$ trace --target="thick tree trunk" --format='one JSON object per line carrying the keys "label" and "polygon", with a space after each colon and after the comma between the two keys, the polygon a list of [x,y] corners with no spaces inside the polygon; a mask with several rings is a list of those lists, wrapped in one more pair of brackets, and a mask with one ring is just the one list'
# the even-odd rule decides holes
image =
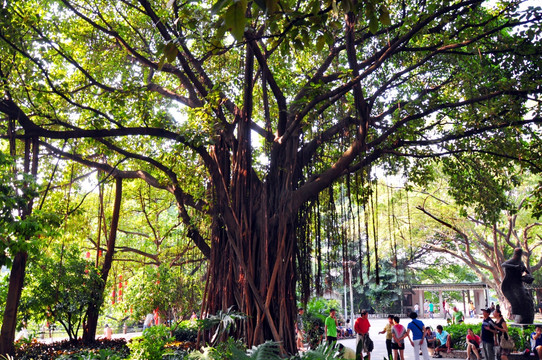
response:
{"label": "thick tree trunk", "polygon": [[14,355],[14,341],[17,322],[17,312],[22,292],[24,281],[26,264],[28,256],[26,252],[19,252],[14,258],[11,270],[9,282],[8,295],[5,308],[1,332],[0,353],[2,355]]}
{"label": "thick tree trunk", "polygon": [[[230,235],[219,225],[213,237],[210,274],[206,311],[213,314],[220,310],[225,310],[231,306],[246,314],[247,318],[239,334],[246,338],[249,347],[271,339],[281,343],[285,352],[295,353],[294,326],[292,321],[295,317],[296,302],[295,289],[295,257],[296,239],[292,224],[282,219],[279,224],[269,227],[267,217],[259,210],[253,215],[254,227],[259,229],[250,240],[242,241],[242,246],[233,243]],[[252,201],[260,202],[259,198]]]}
{"label": "thick tree trunk", "polygon": [[253,48],[247,45],[246,51],[245,74],[244,108],[236,117],[238,141],[233,141],[226,131],[214,147],[213,157],[218,170],[212,174],[216,198],[213,213],[212,242],[208,284],[205,310],[212,314],[232,307],[248,315],[243,325],[239,327],[239,335],[245,338],[249,347],[271,339],[277,341],[282,348],[283,353],[295,353],[294,322],[296,311],[295,280],[296,268],[295,264],[296,238],[293,226],[296,213],[292,208],[290,195],[295,184],[296,172],[295,164],[298,145],[296,135],[291,136],[287,143],[276,144],[272,152],[269,175],[265,183],[257,177],[252,167],[251,134],[252,98],[254,57]]}
{"label": "thick tree trunk", "polygon": [[89,305],[86,314],[86,320],[83,326],[83,341],[88,344],[95,342],[99,312],[104,300],[104,293],[107,282],[108,274],[112,265],[118,226],[120,215],[120,211],[122,196],[122,178],[116,178],[116,187],[114,207],[112,217],[109,237],[107,243],[107,248],[101,272],[102,281],[98,289],[94,302]]}
{"label": "thick tree trunk", "polygon": [[[248,316],[236,335],[246,338],[248,347],[260,344],[267,340],[278,341],[284,353],[296,353],[294,327],[296,308],[295,280],[296,274],[295,254],[297,245],[294,225],[296,214],[289,205],[291,200],[288,195],[292,190],[294,164],[288,164],[285,153],[290,149],[297,149],[293,143],[278,153],[271,167],[272,174],[264,184],[250,171],[237,171],[235,165],[230,166],[233,170],[227,193],[217,191],[213,214],[212,241],[208,284],[205,311],[213,315],[220,310],[224,311],[232,306]],[[229,159],[224,140],[215,145],[215,161],[223,166],[221,174],[229,174]],[[249,161],[245,158],[234,157],[234,161]]]}

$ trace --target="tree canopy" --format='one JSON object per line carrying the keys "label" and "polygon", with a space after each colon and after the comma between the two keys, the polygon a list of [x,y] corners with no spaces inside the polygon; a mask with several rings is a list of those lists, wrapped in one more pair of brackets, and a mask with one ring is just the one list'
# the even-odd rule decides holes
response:
{"label": "tree canopy", "polygon": [[441,197],[434,193],[427,193],[426,198],[418,208],[431,222],[423,226],[427,236],[427,240],[423,247],[433,254],[440,253],[467,266],[472,273],[476,274],[479,280],[487,284],[495,291],[503,310],[510,318],[512,313],[509,302],[505,297],[501,288],[505,273],[503,263],[512,257],[515,248],[521,248],[524,253],[522,260],[531,274],[538,273],[538,278],[542,264],[541,248],[542,244],[542,223],[533,218],[526,206],[534,188],[533,179],[523,176],[521,180],[522,186],[516,186],[505,195],[508,204],[502,212],[500,218],[490,221],[484,219],[484,214],[476,212],[475,209],[461,209],[454,205],[446,202],[445,197]]}
{"label": "tree canopy", "polygon": [[[210,262],[204,305],[210,314],[234,305],[248,316],[242,331],[250,346],[271,338],[281,342],[285,351],[294,352],[293,325],[295,310],[296,256],[305,247],[295,231],[306,224],[308,211],[337,180],[356,179],[360,206],[367,200],[372,169],[379,166],[390,172],[402,171],[411,181],[426,182],[435,159],[441,159],[447,171],[462,189],[455,194],[458,199],[481,206],[490,215],[503,204],[500,198],[477,191],[488,173],[497,179],[514,165],[540,171],[540,154],[541,8],[527,7],[522,1],[440,0],[390,2],[324,1],[244,1],[192,2],[145,0],[102,1],[56,0],[4,1],[0,19],[0,61],[2,133],[7,139],[32,139],[39,152],[43,177],[55,180],[61,170],[47,164],[53,157],[69,160],[117,179],[139,179],[172,195],[187,235]],[[488,172],[478,172],[480,161],[487,165]]]}

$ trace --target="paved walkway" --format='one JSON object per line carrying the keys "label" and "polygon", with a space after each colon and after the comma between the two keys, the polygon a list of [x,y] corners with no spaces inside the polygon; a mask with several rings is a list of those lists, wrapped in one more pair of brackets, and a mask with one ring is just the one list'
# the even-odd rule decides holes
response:
{"label": "paved walkway", "polygon": [[[374,343],[374,349],[371,355],[371,360],[380,360],[387,359],[387,353],[385,341],[385,334],[379,334],[377,333],[383,330],[388,321],[388,318],[368,318],[371,325],[369,334]],[[429,319],[419,318],[426,326],[431,326],[434,331],[436,331],[436,326],[440,324],[440,325],[444,326],[448,323],[442,318]],[[404,352],[405,360],[414,360],[413,348],[407,338],[405,340],[405,348]],[[352,339],[342,339],[338,341],[345,346],[355,350],[356,344],[356,338]],[[401,324],[406,327],[411,320],[410,318],[401,318],[400,323]],[[473,319],[469,318],[465,320],[468,323],[481,323],[481,319],[477,318]],[[420,359],[424,359],[421,356]]]}

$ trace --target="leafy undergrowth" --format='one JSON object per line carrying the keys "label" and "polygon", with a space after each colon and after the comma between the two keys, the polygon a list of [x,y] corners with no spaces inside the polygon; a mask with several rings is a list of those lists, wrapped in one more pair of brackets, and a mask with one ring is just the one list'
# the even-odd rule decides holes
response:
{"label": "leafy undergrowth", "polygon": [[71,342],[67,340],[52,343],[48,344],[35,341],[23,344],[16,349],[15,359],[22,360],[51,360],[59,358],[66,359],[72,358],[77,359],[79,354],[96,354],[95,358],[100,359],[100,350],[102,354],[107,353],[110,358],[124,359],[129,357],[129,351],[125,339],[114,339],[110,340],[100,339],[91,345],[84,345],[81,341]]}
{"label": "leafy undergrowth", "polygon": [[[113,360],[130,359],[130,350],[125,339],[115,339],[111,340],[99,339],[92,345],[86,345],[79,341],[75,342],[65,341],[61,341],[48,344],[35,341],[22,344],[16,349],[15,359],[22,360],[78,360],[82,359],[86,360],[103,359]],[[165,348],[171,358],[177,354],[186,354],[195,348],[195,343],[184,341],[174,341],[165,345]]]}

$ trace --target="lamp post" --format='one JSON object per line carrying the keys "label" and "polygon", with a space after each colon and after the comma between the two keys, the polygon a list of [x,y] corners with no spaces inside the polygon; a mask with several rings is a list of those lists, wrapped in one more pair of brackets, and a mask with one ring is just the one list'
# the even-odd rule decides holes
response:
{"label": "lamp post", "polygon": [[[354,320],[354,308],[353,299],[352,278],[352,267],[357,263],[354,261],[349,260],[351,261],[345,261],[343,262],[344,264],[347,268],[348,272],[348,279],[350,295],[351,314],[350,318],[351,322],[351,326],[353,326]],[[346,304],[346,297],[345,299],[345,306]],[[347,308],[345,308],[345,309],[347,313]]]}

